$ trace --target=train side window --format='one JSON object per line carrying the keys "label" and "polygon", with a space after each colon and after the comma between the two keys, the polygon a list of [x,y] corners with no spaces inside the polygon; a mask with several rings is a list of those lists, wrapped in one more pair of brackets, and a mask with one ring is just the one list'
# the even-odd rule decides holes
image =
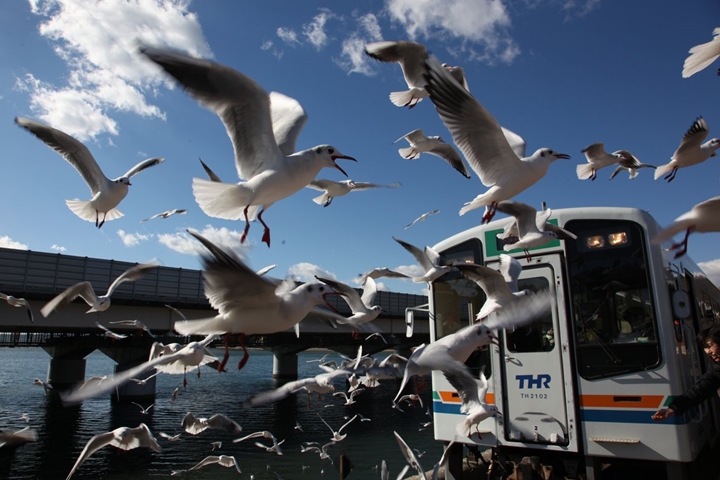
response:
{"label": "train side window", "polygon": [[[554,336],[552,314],[548,314],[529,325],[516,328],[512,331],[507,333],[507,346],[509,351],[514,353],[525,352],[543,352],[552,351],[555,345]],[[524,278],[518,281],[518,289],[522,291],[527,289],[534,293],[544,289],[549,289],[548,279],[542,277]]]}
{"label": "train side window", "polygon": [[575,220],[567,223],[565,228],[578,235],[578,241],[566,243],[570,283],[569,284],[579,373],[583,378],[590,379],[602,378],[655,368],[661,363],[660,350],[657,338],[657,324],[648,274],[644,230],[634,222],[602,220]]}

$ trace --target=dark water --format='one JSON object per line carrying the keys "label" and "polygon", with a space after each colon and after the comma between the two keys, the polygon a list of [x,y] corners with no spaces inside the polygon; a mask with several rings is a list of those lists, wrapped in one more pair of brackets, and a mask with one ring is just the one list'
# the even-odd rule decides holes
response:
{"label": "dark water", "polygon": [[[45,380],[50,357],[40,348],[2,348],[0,352],[0,430],[17,430],[27,425],[37,430],[38,441],[19,447],[14,454],[0,448],[0,478],[19,479],[65,479],[88,440],[95,434],[109,431],[121,426],[136,427],[140,422],[146,423],[164,450],[158,453],[142,448],[126,451],[107,446],[97,451],[73,475],[72,479],[141,479],[160,476],[169,477],[172,470],[188,469],[209,455],[235,455],[243,473],[216,464],[173,478],[206,479],[248,478],[277,480],[276,472],[284,479],[338,479],[340,474],[329,460],[321,460],[316,453],[301,453],[301,441],[330,442],[331,432],[318,417],[318,413],[336,430],[347,421],[344,417],[359,414],[372,420],[362,423],[359,418],[343,430],[347,438],[328,450],[332,460],[343,452],[355,465],[348,479],[379,479],[381,473],[373,468],[384,460],[388,462],[392,479],[404,467],[405,462],[392,431],[397,431],[410,446],[426,453],[419,460],[429,470],[442,454],[442,444],[433,440],[432,427],[419,431],[421,424],[429,420],[424,407],[405,408],[403,413],[390,407],[399,385],[393,380],[382,381],[379,387],[366,390],[356,397],[356,404],[345,407],[343,398],[325,395],[319,400],[313,395],[308,410],[306,393],[302,392],[275,404],[246,409],[241,406],[241,400],[257,392],[273,388],[281,384],[271,378],[272,354],[255,350],[243,371],[232,370],[222,374],[204,367],[200,379],[193,373],[188,375],[189,387],[182,389],[182,375],[162,375],[157,376],[156,405],[147,416],[135,405],[112,405],[108,396],[92,399],[77,407],[66,407],[44,395],[42,387],[31,384],[35,377]],[[199,417],[208,417],[216,413],[226,414],[243,427],[243,435],[267,429],[279,439],[285,439],[282,457],[254,446],[255,438],[234,445],[231,440],[240,436],[208,429],[196,436],[184,433],[178,443],[159,438],[159,431],[173,435],[181,432],[180,422],[188,411]],[[97,350],[87,357],[86,377],[111,374],[115,363]],[[317,362],[306,361],[321,358],[326,352],[304,352],[299,354],[298,370],[301,378],[322,373]],[[170,403],[171,394],[177,386],[181,391],[176,403]],[[336,391],[346,391],[345,379],[335,382]],[[430,388],[421,393],[424,404],[430,404]],[[228,365],[236,365],[241,353],[233,352]],[[210,443],[222,440],[222,447],[212,453]],[[30,417],[28,425],[19,417],[24,413]],[[304,433],[294,429],[297,421],[303,427]],[[333,353],[327,359],[340,360],[339,355]]]}

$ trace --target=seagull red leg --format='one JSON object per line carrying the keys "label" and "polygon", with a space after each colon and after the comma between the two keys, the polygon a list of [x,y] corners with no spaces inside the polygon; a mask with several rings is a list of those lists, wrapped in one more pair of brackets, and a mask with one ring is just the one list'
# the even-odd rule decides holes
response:
{"label": "seagull red leg", "polygon": [[244,343],[245,335],[244,333],[240,333],[239,338],[240,344],[243,350],[244,354],[243,358],[241,360],[238,365],[238,370],[242,369],[245,365],[249,359],[249,353]]}
{"label": "seagull red leg", "polygon": [[230,334],[229,332],[225,334],[224,345],[225,343],[225,353],[223,358],[221,362],[218,366],[218,371],[222,373],[225,369],[225,365],[227,364],[229,357],[229,346]]}
{"label": "seagull red leg", "polygon": [[262,239],[262,242],[266,243],[269,248],[270,246],[270,230],[266,223],[264,222],[262,218],[262,214],[264,213],[264,209],[262,209],[259,213],[257,217],[260,222],[263,226],[265,230],[264,231]]}
{"label": "seagull red leg", "polygon": [[248,210],[250,205],[249,205],[245,207],[244,211],[244,215],[246,223],[246,225],[243,231],[243,233],[241,237],[241,243],[245,243],[244,242],[246,238],[250,227],[250,223],[248,219]]}

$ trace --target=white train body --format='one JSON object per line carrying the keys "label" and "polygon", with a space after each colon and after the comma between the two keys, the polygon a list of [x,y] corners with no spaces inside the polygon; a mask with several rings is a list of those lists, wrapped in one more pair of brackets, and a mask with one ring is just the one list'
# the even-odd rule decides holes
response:
{"label": "white train body", "polygon": [[[523,265],[519,289],[551,289],[558,300],[550,315],[525,328],[500,335],[500,346],[493,345],[475,353],[468,362],[470,368],[483,365],[490,384],[486,401],[497,405],[501,415],[484,420],[479,426],[480,434],[459,438],[455,427],[464,420],[459,398],[441,372],[432,372],[435,439],[448,442],[453,440],[497,449],[509,455],[516,451],[528,455],[549,456],[586,469],[603,458],[642,460],[666,463],[669,472],[696,458],[702,449],[714,442],[719,432],[718,399],[662,423],[651,420],[652,414],[689,388],[706,369],[705,359],[695,340],[698,331],[719,321],[720,293],[687,256],[674,261],[671,254],[649,241],[660,227],[647,212],[630,208],[584,208],[553,211],[552,221],[579,236],[576,241],[555,241],[531,251],[530,262],[522,251],[502,252],[503,244],[495,238],[512,219],[504,219],[460,233],[434,246],[446,262],[460,261],[497,266],[499,253],[509,253]],[[452,273],[434,282],[430,296],[431,342],[472,322],[485,299],[482,290],[458,273]]]}

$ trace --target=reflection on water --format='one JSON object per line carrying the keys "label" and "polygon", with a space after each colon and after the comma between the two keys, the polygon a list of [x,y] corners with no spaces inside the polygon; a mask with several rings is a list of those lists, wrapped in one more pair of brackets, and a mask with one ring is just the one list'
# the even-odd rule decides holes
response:
{"label": "reflection on water", "polygon": [[[245,369],[221,374],[205,367],[197,378],[194,372],[188,375],[188,388],[182,389],[182,376],[161,374],[157,377],[156,404],[146,415],[134,404],[112,405],[108,396],[88,400],[77,407],[64,407],[56,400],[44,396],[43,389],[32,384],[34,377],[45,379],[50,357],[40,348],[0,349],[2,373],[0,380],[0,430],[18,430],[27,425],[19,416],[26,412],[30,419],[28,426],[37,429],[38,441],[11,451],[0,449],[0,478],[52,480],[65,478],[87,442],[93,435],[124,426],[134,427],[142,422],[148,426],[164,450],[159,454],[143,448],[126,451],[106,447],[96,452],[74,474],[73,479],[137,479],[170,475],[171,471],[190,468],[208,455],[235,455],[243,472],[242,478],[277,480],[274,471],[287,480],[295,479],[339,478],[336,469],[328,460],[321,460],[316,453],[301,453],[301,442],[315,441],[325,445],[333,434],[317,414],[336,430],[356,413],[372,420],[363,422],[358,418],[341,433],[348,433],[346,440],[330,448],[328,453],[334,459],[343,452],[355,466],[348,479],[379,479],[381,474],[375,468],[384,459],[388,462],[392,479],[406,464],[392,432],[397,431],[410,446],[426,453],[419,461],[429,470],[442,454],[442,444],[433,440],[432,428],[419,431],[421,424],[430,420],[421,406],[404,408],[404,413],[390,407],[399,384],[387,379],[376,389],[367,389],[356,397],[357,404],[345,406],[343,397],[310,395],[310,409],[307,395],[302,391],[277,403],[244,409],[240,402],[252,394],[279,386],[282,382],[272,379],[272,354],[254,350]],[[198,417],[208,417],[216,413],[226,414],[243,427],[243,435],[266,429],[285,441],[282,456],[266,452],[255,446],[256,438],[235,444],[231,441],[239,436],[210,429],[196,436],[184,433],[176,443],[159,437],[159,431],[174,435],[182,431],[180,423],[187,411]],[[211,465],[177,478],[202,479],[239,478],[235,469]],[[111,374],[114,362],[98,351],[87,357],[86,377]],[[316,362],[306,362],[323,357],[324,352],[301,352],[298,365],[300,378],[321,373]],[[420,393],[426,407],[431,401],[430,388]],[[334,382],[338,392],[347,389],[345,379]],[[171,403],[170,398],[175,387],[181,387],[177,402]],[[223,441],[220,450],[212,451],[211,442]],[[341,359],[336,353],[327,359]],[[294,429],[300,423],[304,432]]]}

